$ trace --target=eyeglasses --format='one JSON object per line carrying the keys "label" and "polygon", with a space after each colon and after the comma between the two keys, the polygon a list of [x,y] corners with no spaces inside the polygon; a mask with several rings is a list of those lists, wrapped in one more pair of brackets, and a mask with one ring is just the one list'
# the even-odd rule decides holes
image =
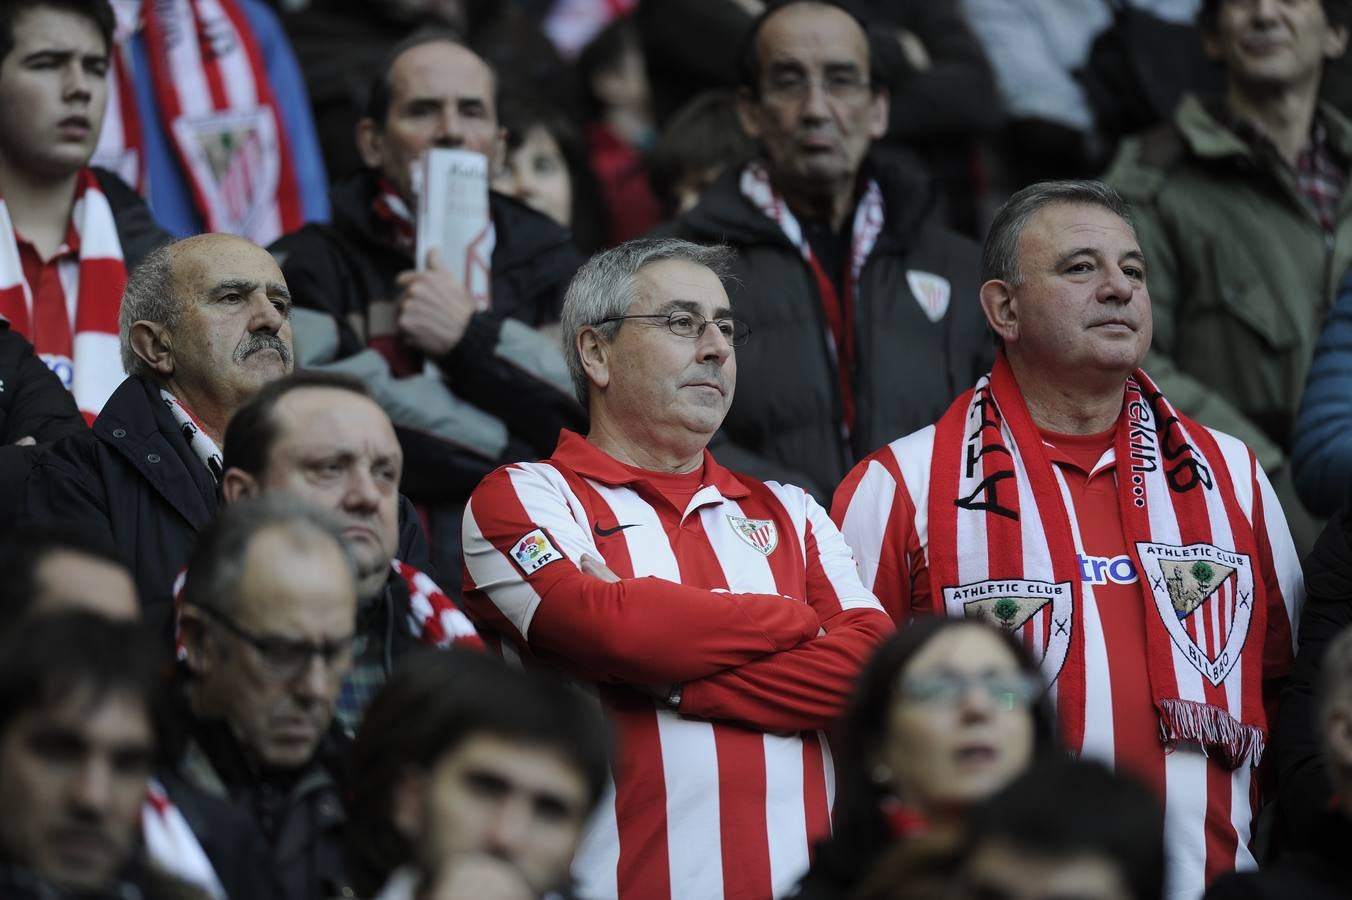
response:
{"label": "eyeglasses", "polygon": [[251,646],[258,655],[269,675],[280,681],[292,681],[306,671],[314,657],[320,657],[329,673],[345,671],[353,660],[355,635],[319,643],[275,637],[262,637],[249,632],[222,611],[203,606],[198,608],[228,631]]}
{"label": "eyeglasses", "polygon": [[774,75],[762,85],[761,94],[771,103],[789,104],[799,103],[807,97],[815,80],[827,96],[838,101],[855,102],[862,98],[870,89],[871,83],[854,71],[828,72],[819,80],[802,73],[783,73]]}
{"label": "eyeglasses", "polygon": [[956,707],[965,699],[973,688],[979,688],[999,708],[1007,711],[1029,708],[1042,691],[1042,682],[1037,676],[1026,673],[987,673],[972,675],[950,671],[940,671],[903,677],[898,685],[901,699],[921,705],[936,707]]}
{"label": "eyeglasses", "polygon": [[614,316],[600,320],[596,325],[632,319],[655,319],[662,320],[673,334],[684,338],[699,339],[708,325],[713,324],[732,347],[739,347],[745,344],[751,333],[751,329],[744,321],[731,318],[707,319],[698,313],[683,310],[679,310],[666,314],[650,314]]}

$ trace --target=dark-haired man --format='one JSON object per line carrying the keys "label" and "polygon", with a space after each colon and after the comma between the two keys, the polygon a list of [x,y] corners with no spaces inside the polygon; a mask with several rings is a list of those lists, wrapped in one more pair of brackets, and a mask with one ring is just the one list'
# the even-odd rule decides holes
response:
{"label": "dark-haired man", "polygon": [[568,868],[587,819],[607,783],[608,733],[597,709],[577,689],[551,676],[510,667],[493,657],[454,653],[411,657],[376,698],[354,749],[354,767],[374,773],[357,787],[348,842],[355,876],[386,880],[379,900],[409,900],[430,890],[441,900],[538,898],[569,884]]}
{"label": "dark-haired man", "polygon": [[372,86],[367,116],[358,124],[358,146],[367,168],[333,188],[333,226],[311,225],[273,245],[299,306],[328,313],[337,329],[339,365],[370,347],[378,366],[399,378],[423,372],[425,360],[434,363],[440,379],[437,414],[452,422],[450,440],[438,438],[407,409],[384,402],[400,431],[407,460],[404,489],[414,501],[429,504],[430,533],[436,566],[452,572],[458,565],[460,507],[477,481],[498,463],[548,454],[563,427],[580,427],[582,412],[570,395],[556,343],[536,329],[557,321],[563,291],[580,261],[567,232],[542,214],[496,192],[489,195],[491,258],[487,295],[474,297],[434,257],[415,261],[414,172],[423,154],[433,147],[462,149],[486,155],[490,173],[501,165],[504,142],[496,111],[496,77],[487,64],[464,45],[444,34],[419,34],[393,49],[386,69]]}
{"label": "dark-haired man", "polygon": [[224,234],[204,234],[158,248],[132,273],[120,309],[121,364],[129,374],[115,390],[90,431],[64,438],[38,460],[27,486],[27,516],[42,522],[72,522],[99,532],[115,546],[134,574],[142,603],[157,611],[149,616],[155,626],[166,616],[174,578],[185,564],[197,534],[216,512],[222,463],[219,447],[229,420],[239,406],[262,385],[292,370],[290,295],[277,264],[266,251],[244,239]]}
{"label": "dark-haired man", "polygon": [[416,645],[482,647],[471,623],[427,573],[427,547],[415,511],[398,492],[404,456],[388,418],[361,381],[339,373],[304,370],[267,384],[234,415],[226,432],[222,497],[227,504],[249,497],[285,493],[332,512],[343,523],[345,540],[358,572],[358,649],[337,704],[337,716],[349,730],[355,730],[367,703],[389,673],[396,656]]}
{"label": "dark-haired man", "polygon": [[1325,62],[1343,55],[1348,37],[1346,0],[1204,0],[1198,19],[1207,53],[1225,69],[1226,96],[1213,101],[1185,95],[1169,123],[1124,142],[1106,178],[1132,204],[1142,248],[1150,263],[1150,288],[1155,311],[1155,340],[1147,366],[1181,411],[1245,440],[1273,478],[1302,555],[1312,547],[1318,528],[1295,494],[1288,458],[1295,418],[1319,331],[1340,281],[1352,262],[1352,192],[1345,190],[1352,153],[1352,122],[1318,97]]}
{"label": "dark-haired man", "polygon": [[59,377],[90,421],[102,408],[123,375],[118,356],[118,304],[128,269],[169,236],[155,225],[141,199],[111,173],[88,168],[105,114],[114,17],[108,0],[9,0],[0,6],[0,314],[35,346],[37,353]]}
{"label": "dark-haired man", "polygon": [[95,534],[82,534],[79,529],[64,525],[16,527],[0,536],[0,631],[31,613],[43,614],[77,608],[100,613],[112,619],[135,620],[140,617],[140,606],[131,576],[113,548]]}
{"label": "dark-haired man", "polygon": [[730,410],[718,451],[720,459],[737,470],[805,487],[823,502],[853,464],[892,437],[931,422],[990,363],[990,342],[976,303],[978,260],[976,245],[944,229],[934,218],[933,195],[923,176],[869,161],[869,148],[888,128],[889,93],[874,77],[867,34],[859,22],[836,2],[796,0],[768,8],[751,27],[738,105],[742,127],[761,147],[761,159],[726,171],[704,194],[697,206],[671,226],[672,234],[706,244],[727,243],[738,251],[732,300],[764,340],[748,345],[740,362],[741,401]]}
{"label": "dark-haired man", "polygon": [[115,623],[86,611],[31,618],[0,637],[0,807],[8,812],[0,818],[0,895],[10,900],[28,900],[72,896],[90,897],[139,896],[152,900],[184,896],[168,879],[153,872],[140,857],[139,824],[156,747],[151,711],[156,675],[156,656],[133,624]]}
{"label": "dark-haired man", "polygon": [[971,813],[954,895],[961,900],[1046,900],[1073,897],[1079,900],[1156,900],[1162,896],[1166,867],[1162,808],[1146,786],[1129,777],[1114,774],[1097,762],[1055,760],[1038,764]]}

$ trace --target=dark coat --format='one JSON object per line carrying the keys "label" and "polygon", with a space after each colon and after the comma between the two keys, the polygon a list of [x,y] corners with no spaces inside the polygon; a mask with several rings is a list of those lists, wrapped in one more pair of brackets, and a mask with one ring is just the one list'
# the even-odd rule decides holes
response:
{"label": "dark coat", "polygon": [[207,525],[218,507],[217,487],[210,473],[185,440],[155,384],[130,376],[116,389],[93,424],[92,430],[62,439],[37,461],[27,483],[25,516],[32,520],[49,523],[72,523],[107,537],[132,572],[150,625],[167,628],[174,578],[187,563],[199,531]]}
{"label": "dark coat", "polygon": [[[21,335],[10,330],[9,322],[0,321],[0,513],[6,521],[13,522],[22,508],[24,482],[37,457],[54,441],[67,435],[86,431],[87,427],[72,397],[55,374],[36,355],[31,344]],[[38,443],[31,447],[15,447],[15,442],[25,437],[33,437]]]}
{"label": "dark coat", "polygon": [[[191,719],[189,741],[175,766],[160,779],[175,806],[192,805],[201,793],[217,802],[212,827],[233,829],[246,822],[263,838],[265,872],[253,876],[276,884],[276,896],[296,900],[326,900],[331,897],[351,896],[343,863],[341,838],[346,819],[342,798],[348,777],[347,762],[350,742],[335,728],[325,737],[310,764],[284,781],[259,771],[222,720]],[[235,862],[260,861],[252,847],[234,848]]]}
{"label": "dark coat", "polygon": [[[167,629],[174,579],[187,564],[199,532],[212,520],[219,502],[217,486],[201,460],[196,456],[160,397],[157,385],[131,376],[114,392],[90,429],[63,439],[40,457],[27,482],[25,517],[37,522],[78,524],[109,539],[133,574],[147,619],[153,627]],[[430,569],[426,542],[410,503],[401,497],[399,557],[425,571]]]}
{"label": "dark coat", "polygon": [[[810,269],[779,227],[740,194],[738,170],[725,171],[694,208],[663,232],[705,244],[728,243],[738,251],[730,293],[735,314],[749,323],[754,334],[737,352],[738,372],[735,399],[723,427],[714,455],[726,466],[762,479],[802,485],[826,505],[839,482],[859,459],[886,443],[936,421],[959,393],[971,387],[992,362],[995,348],[979,304],[979,247],[942,227],[933,219],[931,196],[924,178],[902,170],[878,167],[873,173],[883,193],[886,223],[861,271],[856,302],[857,369],[855,376],[856,424],[849,443],[841,435],[842,412],[836,374],[825,343],[826,328],[819,293]],[[930,273],[946,278],[952,287],[947,312],[935,323],[928,318],[908,284],[909,271]]]}
{"label": "dark coat", "polygon": [[1344,629],[1352,625],[1352,506],[1345,506],[1330,519],[1304,564],[1306,599],[1299,626],[1296,656],[1290,676],[1282,692],[1280,707],[1272,730],[1277,776],[1277,796],[1281,846],[1294,849],[1306,846],[1319,837],[1334,790],[1325,760],[1319,723],[1317,695],[1325,653],[1330,643]]}

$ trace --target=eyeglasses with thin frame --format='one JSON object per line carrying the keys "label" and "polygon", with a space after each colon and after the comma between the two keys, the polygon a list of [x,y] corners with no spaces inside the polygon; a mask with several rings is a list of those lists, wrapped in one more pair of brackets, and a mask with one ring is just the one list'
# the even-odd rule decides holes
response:
{"label": "eyeglasses with thin frame", "polygon": [[701,314],[685,310],[677,310],[667,314],[639,314],[607,317],[596,323],[598,325],[616,321],[635,319],[663,320],[661,323],[653,322],[648,324],[665,324],[672,333],[680,337],[697,340],[703,335],[706,326],[713,324],[732,347],[740,347],[746,343],[751,333],[750,327],[742,320],[730,318],[707,319]]}
{"label": "eyeglasses with thin frame", "polygon": [[904,676],[899,683],[899,695],[903,700],[924,706],[950,708],[958,706],[974,688],[978,688],[1001,710],[1028,709],[1042,692],[1043,687],[1040,679],[1035,675],[1024,672],[992,672],[969,674],[947,670]]}
{"label": "eyeglasses with thin frame", "polygon": [[330,674],[345,671],[353,662],[355,634],[339,639],[316,642],[275,637],[258,636],[247,630],[226,614],[210,607],[198,607],[210,618],[253,648],[270,676],[280,681],[291,681],[306,671],[314,657],[319,656]]}

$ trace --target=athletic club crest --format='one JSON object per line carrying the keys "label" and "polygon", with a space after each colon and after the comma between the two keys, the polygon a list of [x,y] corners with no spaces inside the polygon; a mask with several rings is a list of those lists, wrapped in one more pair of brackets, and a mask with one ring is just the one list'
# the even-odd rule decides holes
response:
{"label": "athletic club crest", "polygon": [[746,543],[763,555],[768,556],[776,549],[778,542],[778,535],[775,523],[771,520],[760,520],[728,515],[727,519],[734,532]]}
{"label": "athletic club crest", "polygon": [[1074,598],[1071,582],[1049,582],[1019,579],[996,579],[943,589],[945,608],[949,615],[982,619],[1012,634],[1039,658],[1042,672],[1049,685],[1057,678],[1066,659],[1071,639]]}
{"label": "athletic club crest", "polygon": [[173,122],[173,132],[196,184],[201,187],[215,230],[228,231],[253,238],[258,229],[267,227],[263,221],[266,212],[273,205],[280,176],[276,127],[270,111],[264,107],[249,111],[218,113],[195,117],[181,117]]}
{"label": "athletic club crest", "polygon": [[1178,650],[1213,686],[1219,686],[1238,661],[1249,631],[1254,593],[1253,574],[1249,556],[1221,549],[1209,544],[1173,545],[1138,542],[1137,547],[1142,565],[1142,577],[1149,586],[1157,609]]}
{"label": "athletic club crest", "polygon": [[908,284],[918,303],[932,323],[937,323],[942,319],[948,309],[951,296],[951,284],[948,279],[932,273],[908,269],[906,276]]}

